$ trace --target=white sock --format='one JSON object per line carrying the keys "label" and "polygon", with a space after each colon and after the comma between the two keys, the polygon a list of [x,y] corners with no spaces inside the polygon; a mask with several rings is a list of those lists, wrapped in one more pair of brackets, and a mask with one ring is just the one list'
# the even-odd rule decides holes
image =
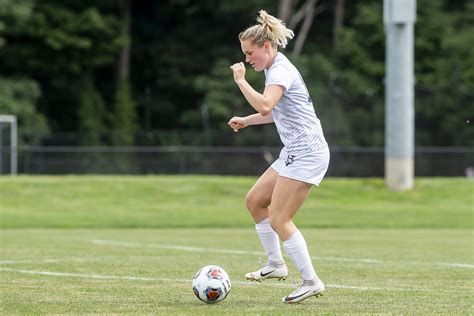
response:
{"label": "white sock", "polygon": [[269,222],[268,217],[255,225],[256,230],[262,245],[268,258],[269,264],[270,265],[278,268],[285,264],[284,260],[282,256],[278,235],[272,228]]}
{"label": "white sock", "polygon": [[296,230],[288,239],[283,242],[283,246],[293,263],[301,274],[303,280],[310,281],[316,281],[319,279],[314,270],[305,239],[299,230]]}

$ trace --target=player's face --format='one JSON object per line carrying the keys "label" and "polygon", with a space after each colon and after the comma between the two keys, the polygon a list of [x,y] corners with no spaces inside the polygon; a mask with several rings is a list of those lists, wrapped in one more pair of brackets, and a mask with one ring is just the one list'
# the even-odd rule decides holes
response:
{"label": "player's face", "polygon": [[246,62],[250,64],[255,70],[255,71],[259,72],[265,69],[269,66],[271,59],[271,47],[270,43],[266,42],[262,47],[258,47],[257,45],[253,45],[250,40],[246,40],[241,42],[241,48],[246,58]]}

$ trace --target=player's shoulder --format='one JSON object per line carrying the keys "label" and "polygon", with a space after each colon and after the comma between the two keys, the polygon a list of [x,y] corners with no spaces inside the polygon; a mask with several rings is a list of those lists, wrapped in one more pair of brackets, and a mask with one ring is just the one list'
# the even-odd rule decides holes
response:
{"label": "player's shoulder", "polygon": [[290,72],[294,70],[294,66],[293,65],[288,59],[286,56],[279,52],[278,52],[274,60],[272,65],[269,70],[271,71],[274,70],[282,70]]}

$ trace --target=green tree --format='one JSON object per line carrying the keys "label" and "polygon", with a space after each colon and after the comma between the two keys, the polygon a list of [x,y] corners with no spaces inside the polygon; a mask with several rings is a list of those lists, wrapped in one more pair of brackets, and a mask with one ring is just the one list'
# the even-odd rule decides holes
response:
{"label": "green tree", "polygon": [[20,0],[16,1],[10,0],[0,0],[0,47],[4,46],[6,42],[3,34],[7,25],[13,21],[17,20],[26,19],[31,15],[33,8],[33,0]]}
{"label": "green tree", "polygon": [[[228,64],[243,60],[237,35],[245,27],[254,24],[258,9],[265,9],[270,13],[289,12],[285,18],[290,23],[305,5],[316,3],[308,0],[265,0],[245,1],[193,0],[143,1],[115,0],[94,1],[58,0],[0,0],[0,71],[4,78],[31,78],[39,83],[42,92],[37,105],[38,111],[45,114],[52,129],[59,132],[84,131],[85,113],[93,113],[94,109],[85,110],[80,88],[85,80],[93,80],[94,84],[88,91],[97,91],[106,106],[109,127],[120,129],[113,144],[133,144],[132,136],[140,127],[141,115],[146,118],[147,130],[201,129],[227,132],[226,121],[230,115],[243,114],[250,109],[234,85],[228,70]],[[313,98],[316,109],[331,144],[374,146],[383,146],[384,119],[385,36],[382,19],[382,4],[381,0],[342,1],[318,1],[313,14],[306,12],[307,20],[314,19],[310,28],[303,28],[302,23],[295,24],[295,34],[306,38],[298,58],[290,56],[296,45],[296,39],[290,42],[286,52],[301,71]],[[417,21],[415,25],[416,127],[416,144],[425,146],[472,145],[474,138],[472,126],[472,107],[474,95],[473,25],[474,7],[472,0],[418,0],[417,5]],[[248,77],[259,90],[263,81],[262,74],[255,74],[249,68]],[[216,137],[209,143],[222,144]],[[240,141],[245,138],[240,135],[231,141]]]}
{"label": "green tree", "polygon": [[78,104],[81,91],[75,85],[91,74],[97,78],[105,67],[114,65],[117,54],[124,41],[119,32],[120,23],[109,1],[105,1],[100,4],[87,2],[49,0],[36,2],[30,15],[26,19],[11,18],[5,25],[3,36],[7,43],[0,51],[0,68],[4,74],[8,75],[32,77],[39,82],[43,93],[39,101],[39,110],[47,116],[53,129],[62,132],[78,131],[80,127],[79,121]]}
{"label": "green tree", "polygon": [[437,1],[419,0],[417,4],[419,8],[416,26],[415,48],[417,91],[416,106],[416,127],[417,144],[428,146],[442,146],[449,145],[474,146],[474,130],[471,123],[466,123],[473,120],[474,86],[474,49],[472,45],[474,41],[474,3],[470,1]]}
{"label": "green tree", "polygon": [[41,92],[37,82],[27,79],[6,79],[0,77],[0,113],[3,114],[15,115],[18,120],[18,145],[37,145],[44,136],[48,135],[50,131],[45,116],[38,112],[36,108],[36,104]]}
{"label": "green tree", "polygon": [[118,80],[115,102],[115,110],[111,117],[111,124],[113,128],[112,135],[112,144],[124,146],[134,144],[134,138],[136,130],[136,115],[134,110],[135,108],[128,82],[123,78]]}
{"label": "green tree", "polygon": [[[327,139],[332,144],[342,145],[377,146],[383,145],[384,136],[384,92],[383,88],[384,66],[384,38],[382,18],[382,4],[377,1],[360,3],[348,3],[349,9],[352,14],[343,23],[339,21],[337,26],[338,32],[337,47],[334,46],[334,33],[332,26],[334,22],[330,20],[325,22],[327,30],[324,36],[317,34],[317,46],[313,43],[301,57],[295,60],[307,84],[313,99],[317,115],[321,118]],[[318,22],[324,24],[323,15]],[[333,18],[330,9],[327,16]],[[318,29],[325,29],[323,25]]]}
{"label": "green tree", "polygon": [[[242,61],[243,57],[237,37],[240,31],[255,20],[258,9],[265,8],[271,12],[276,12],[277,2],[269,0],[235,1],[202,0],[197,2],[192,0],[182,0],[178,1],[155,1],[151,3],[142,3],[134,2],[134,21],[132,29],[133,44],[131,78],[135,92],[142,94],[146,91],[150,91],[152,124],[154,129],[175,129],[179,128],[194,129],[201,128],[202,122],[200,112],[206,97],[202,88],[195,85],[196,78],[214,77],[217,65],[224,59],[230,62]],[[137,96],[138,109],[144,108],[146,98]],[[224,69],[227,73],[228,64]]]}
{"label": "green tree", "polygon": [[[49,134],[49,128],[46,117],[37,111],[36,107],[38,99],[42,93],[38,83],[34,80],[28,78],[0,77],[0,113],[5,114],[15,115],[18,120],[19,145],[35,145],[39,143],[41,138]],[[5,36],[8,25],[17,21],[27,21],[33,12],[33,0],[21,0],[17,1],[7,0],[0,0],[0,51],[3,50],[8,42]]]}
{"label": "green tree", "polygon": [[104,102],[100,94],[95,87],[92,76],[85,76],[79,86],[80,87],[79,110],[78,117],[80,144],[83,145],[99,145],[103,144],[103,140],[106,130],[105,120],[106,116],[106,110]]}
{"label": "green tree", "polygon": [[131,21],[131,4],[130,0],[120,0],[122,26],[121,31],[122,37],[127,39],[121,50],[118,66],[118,74],[115,101],[115,108],[112,117],[113,137],[111,142],[115,145],[133,145],[135,133],[137,128],[136,123],[135,103],[131,91],[129,79],[131,41],[130,27]]}

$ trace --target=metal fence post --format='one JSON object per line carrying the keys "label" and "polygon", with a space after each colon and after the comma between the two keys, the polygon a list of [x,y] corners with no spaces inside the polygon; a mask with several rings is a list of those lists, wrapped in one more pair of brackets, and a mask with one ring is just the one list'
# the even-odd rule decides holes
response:
{"label": "metal fence post", "polygon": [[406,190],[413,188],[414,168],[414,46],[413,42],[414,32],[414,25],[416,18],[416,0],[384,0],[384,20],[386,36],[386,59],[385,114],[385,180],[387,187],[391,190]]}

